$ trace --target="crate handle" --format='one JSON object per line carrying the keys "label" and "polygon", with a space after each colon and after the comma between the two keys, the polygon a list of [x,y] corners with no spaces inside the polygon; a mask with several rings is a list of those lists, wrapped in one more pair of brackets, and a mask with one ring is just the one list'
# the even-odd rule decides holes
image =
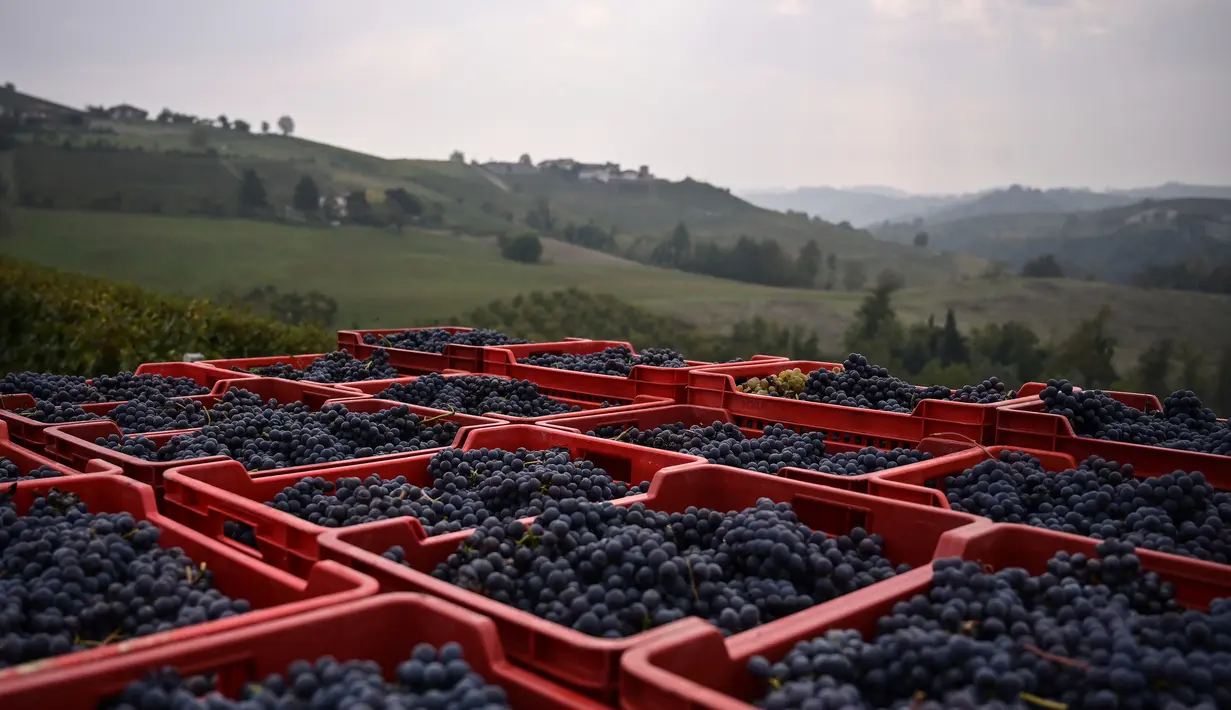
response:
{"label": "crate handle", "polygon": [[991,452],[989,448],[969,436],[956,432],[937,432],[930,435],[932,437],[950,437],[963,440],[982,450],[985,455],[992,460],[998,460],[998,457]]}

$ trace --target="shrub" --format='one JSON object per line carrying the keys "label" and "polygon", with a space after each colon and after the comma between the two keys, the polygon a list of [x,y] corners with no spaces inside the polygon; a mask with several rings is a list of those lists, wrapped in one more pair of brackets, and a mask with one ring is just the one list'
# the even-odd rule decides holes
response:
{"label": "shrub", "polygon": [[541,256],[543,247],[540,238],[534,233],[524,233],[518,236],[501,240],[501,253],[504,258],[515,261],[526,263],[537,263]]}
{"label": "shrub", "polygon": [[155,293],[141,288],[57,271],[0,256],[0,372],[26,369],[88,375],[134,369],[142,363],[182,359],[184,352],[200,352],[211,358],[256,356],[272,353],[308,353],[333,349],[333,336],[320,328],[287,325],[219,307],[208,302]]}

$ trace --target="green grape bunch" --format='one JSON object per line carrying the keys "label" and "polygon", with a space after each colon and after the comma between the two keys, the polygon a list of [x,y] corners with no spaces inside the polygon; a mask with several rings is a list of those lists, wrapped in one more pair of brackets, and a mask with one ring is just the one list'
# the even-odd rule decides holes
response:
{"label": "green grape bunch", "polygon": [[764,377],[753,377],[738,385],[738,390],[742,392],[760,395],[796,399],[804,392],[809,377],[798,368],[781,371],[776,375],[768,375]]}

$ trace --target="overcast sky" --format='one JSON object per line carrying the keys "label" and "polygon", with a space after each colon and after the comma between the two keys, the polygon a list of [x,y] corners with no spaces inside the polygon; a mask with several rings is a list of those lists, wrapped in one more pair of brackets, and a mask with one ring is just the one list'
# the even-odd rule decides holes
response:
{"label": "overcast sky", "polygon": [[650,166],[661,177],[702,179],[738,189],[807,185],[890,185],[914,191],[963,191],[1016,182],[1040,186],[1136,186],[1172,180],[1231,184],[1231,0],[480,0],[315,2],[306,0],[176,1],[17,0],[0,4],[0,78],[36,95],[73,104],[131,102],[155,112],[162,108],[258,121],[290,114],[301,136],[389,157],[445,158],[455,148],[478,160],[562,157]]}

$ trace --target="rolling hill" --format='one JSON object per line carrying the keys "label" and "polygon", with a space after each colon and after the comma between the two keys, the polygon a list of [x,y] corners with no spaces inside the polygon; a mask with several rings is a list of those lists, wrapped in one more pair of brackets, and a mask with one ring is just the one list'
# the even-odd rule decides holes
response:
{"label": "rolling hill", "polygon": [[824,254],[835,254],[842,262],[859,261],[870,276],[890,267],[904,274],[909,284],[937,284],[985,269],[982,259],[937,253],[925,254],[877,240],[864,231],[757,207],[720,188],[694,180],[605,183],[578,180],[575,174],[551,170],[523,176],[496,176],[474,165],[451,161],[389,160],[294,137],[248,133],[203,126],[95,120],[86,128],[61,127],[17,148],[14,173],[18,192],[26,205],[181,215],[235,216],[240,173],[250,168],[262,177],[273,205],[289,204],[298,179],[310,175],[326,195],[403,188],[427,202],[443,205],[446,225],[472,235],[526,231],[522,217],[545,199],[557,224],[590,222],[619,232],[619,243],[631,246],[636,254],[647,252],[680,222],[686,223],[695,239],[731,243],[742,235],[774,239],[793,252],[814,239]]}
{"label": "rolling hill", "polygon": [[[1032,259],[1052,253],[1071,276],[1087,276],[1125,284],[1146,267],[1195,262],[1213,264],[1231,261],[1231,200],[1189,199],[1150,201],[1093,212],[984,215],[928,226],[929,249],[967,253],[1007,264],[1016,271]],[[892,225],[876,230],[880,238],[903,242],[913,239],[918,228],[912,225]]]}

